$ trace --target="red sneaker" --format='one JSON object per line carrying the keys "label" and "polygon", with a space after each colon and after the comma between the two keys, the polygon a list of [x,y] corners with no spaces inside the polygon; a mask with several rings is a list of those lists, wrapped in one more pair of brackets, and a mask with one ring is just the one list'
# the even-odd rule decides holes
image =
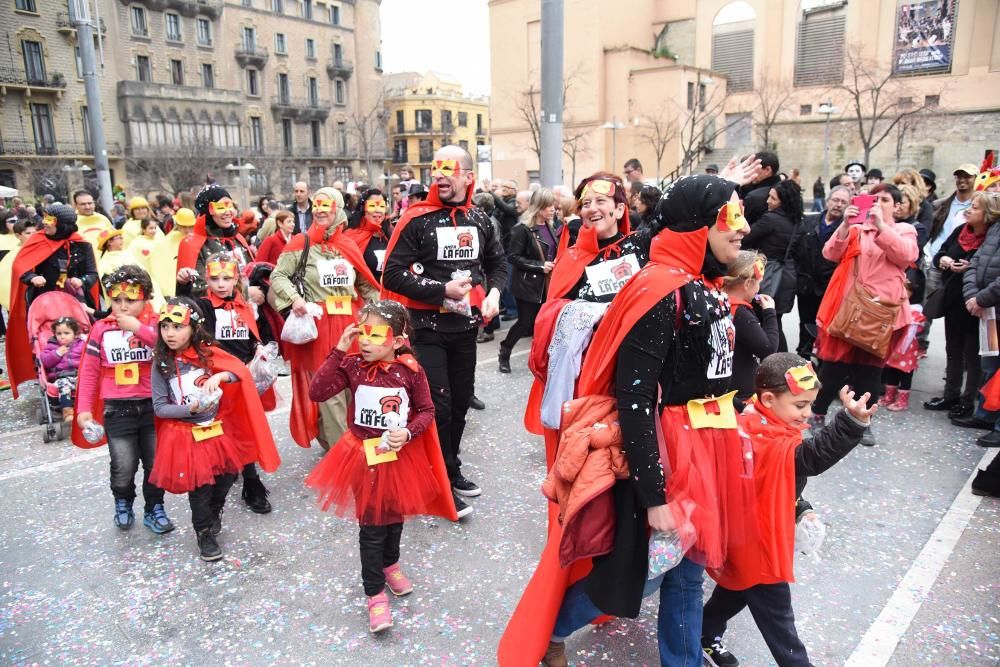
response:
{"label": "red sneaker", "polygon": [[397,563],[383,570],[388,588],[396,596],[404,596],[410,594],[413,589],[412,583],[402,572],[398,563]]}
{"label": "red sneaker", "polygon": [[392,627],[393,626],[387,595],[383,592],[376,595],[368,597],[367,602],[369,617],[370,632],[377,633]]}

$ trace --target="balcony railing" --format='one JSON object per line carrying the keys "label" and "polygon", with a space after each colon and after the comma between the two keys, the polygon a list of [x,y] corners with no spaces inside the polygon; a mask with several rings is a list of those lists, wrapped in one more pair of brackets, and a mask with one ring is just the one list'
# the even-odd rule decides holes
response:
{"label": "balcony railing", "polygon": [[263,68],[269,60],[269,53],[267,48],[257,45],[250,45],[241,43],[236,47],[235,56],[238,63],[241,67],[251,66],[259,68]]}
{"label": "balcony railing", "polygon": [[186,101],[205,104],[242,105],[244,100],[244,95],[242,91],[217,88],[210,89],[194,86],[178,86],[162,83],[131,81],[119,81],[117,87],[118,98],[143,98],[176,101]]}
{"label": "balcony railing", "polygon": [[330,100],[320,98],[300,98],[283,95],[277,95],[272,97],[271,103],[272,111],[286,117],[290,116],[302,121],[319,120],[326,120],[330,113]]}
{"label": "balcony railing", "polygon": [[[76,26],[74,25],[67,12],[59,12],[56,16],[57,31],[64,34],[73,34],[76,30]],[[103,18],[100,18],[100,30],[103,35],[107,32],[107,28]],[[91,20],[91,27],[94,28],[94,22]]]}
{"label": "balcony railing", "polygon": [[66,86],[65,78],[61,73],[55,72],[45,78],[36,75],[28,76],[23,69],[8,65],[0,65],[0,88],[29,89],[33,92],[53,92],[60,95]]}
{"label": "balcony railing", "polygon": [[[82,142],[58,142],[54,145],[48,146],[39,146],[33,141],[3,139],[0,143],[0,155],[27,157],[68,157],[72,156],[85,157],[93,154],[90,146]],[[121,155],[121,149],[117,142],[108,142],[105,147],[109,155]]]}
{"label": "balcony railing", "polygon": [[347,79],[351,76],[354,70],[353,64],[350,60],[342,59],[332,58],[328,61],[327,68],[328,76],[332,79],[338,78]]}
{"label": "balcony railing", "polygon": [[[200,15],[214,20],[220,17],[223,8],[224,0],[143,0],[141,4],[151,11],[158,12],[173,10],[186,17],[193,18]],[[120,0],[122,4],[127,5],[134,4],[136,0]]]}

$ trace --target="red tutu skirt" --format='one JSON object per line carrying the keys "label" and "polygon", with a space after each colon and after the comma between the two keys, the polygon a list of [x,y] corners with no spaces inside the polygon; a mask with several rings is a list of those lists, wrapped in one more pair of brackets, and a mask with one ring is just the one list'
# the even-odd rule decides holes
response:
{"label": "red tutu skirt", "polygon": [[718,568],[724,563],[728,545],[745,544],[756,538],[755,494],[752,473],[752,458],[746,458],[743,443],[736,428],[729,429],[711,428],[692,430],[686,406],[669,406],[664,409],[661,420],[670,468],[664,471],[667,479],[666,497],[676,523],[680,526],[688,523],[694,528],[696,540],[686,556],[708,568]]}
{"label": "red tutu skirt", "polygon": [[400,522],[406,517],[432,513],[429,508],[442,492],[423,447],[410,443],[397,452],[398,460],[372,466],[368,465],[361,439],[349,430],[331,449],[308,476],[305,483],[317,492],[319,505],[325,511],[332,509],[340,516],[354,515],[361,525],[384,525]]}
{"label": "red tutu skirt", "polygon": [[239,472],[246,464],[256,461],[258,455],[253,442],[242,443],[228,433],[197,442],[192,435],[192,424],[174,420],[161,420],[157,419],[157,447],[150,482],[172,494],[184,494],[206,484],[214,484],[216,475]]}

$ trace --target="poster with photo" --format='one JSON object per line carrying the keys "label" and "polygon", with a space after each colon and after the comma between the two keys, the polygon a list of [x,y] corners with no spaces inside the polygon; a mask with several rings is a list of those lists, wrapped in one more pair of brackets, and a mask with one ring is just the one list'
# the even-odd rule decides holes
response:
{"label": "poster with photo", "polygon": [[991,357],[996,356],[1000,356],[1000,336],[998,336],[996,313],[994,307],[990,307],[982,310],[980,317],[980,356]]}
{"label": "poster with photo", "polygon": [[893,73],[898,74],[925,74],[950,72],[952,60],[952,48],[958,0],[925,0],[927,1],[901,4],[898,8],[893,59]]}

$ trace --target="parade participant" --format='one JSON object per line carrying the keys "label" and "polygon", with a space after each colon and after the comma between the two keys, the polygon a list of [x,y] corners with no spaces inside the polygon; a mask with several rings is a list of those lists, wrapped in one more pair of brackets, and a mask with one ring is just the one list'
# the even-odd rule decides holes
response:
{"label": "parade participant", "polygon": [[289,211],[279,211],[274,216],[276,231],[264,238],[257,251],[256,261],[275,264],[289,241],[295,233],[295,220],[293,214]]}
{"label": "parade participant", "polygon": [[779,350],[779,327],[774,301],[770,296],[758,293],[765,273],[766,260],[764,255],[753,251],[741,251],[736,260],[729,265],[727,273],[723,280],[723,289],[728,297],[735,330],[735,344],[732,389],[736,389],[737,408],[741,408],[754,394],[754,380],[760,361]]}
{"label": "parade participant", "polygon": [[[236,262],[229,254],[221,253],[209,257],[206,266],[206,273],[203,277],[208,287],[205,297],[194,299],[204,317],[202,325],[214,338],[220,348],[246,365],[254,359],[258,345],[268,342],[262,339],[254,309],[244,298],[240,289],[240,273]],[[242,499],[253,512],[264,514],[273,510],[268,498],[269,493],[261,480],[255,464],[251,462],[242,468],[243,484]],[[272,387],[260,397],[266,412],[276,408],[276,398]],[[179,296],[187,296],[191,284],[180,284],[178,288]]]}
{"label": "parade participant", "polygon": [[[405,308],[395,301],[371,302],[362,309],[358,324],[346,328],[337,345],[315,375],[310,386],[310,398],[320,403],[349,388],[352,394],[350,427],[306,479],[306,484],[317,492],[320,506],[343,515],[353,512],[360,525],[361,571],[372,633],[379,632],[393,626],[385,586],[396,596],[408,595],[414,587],[400,567],[400,542],[404,518],[423,514],[458,520],[434,422],[434,409],[427,377],[407,347],[409,319]],[[360,353],[348,354],[358,342]]]}
{"label": "parade participant", "polygon": [[201,558],[206,561],[217,561],[223,555],[216,538],[222,528],[221,515],[227,494],[240,470],[249,463],[258,462],[265,471],[272,472],[277,469],[280,459],[253,380],[244,364],[218,347],[204,327],[204,319],[193,299],[174,297],[159,310],[159,331],[152,374],[152,392],[158,449],[150,481],[173,494],[187,493]]}
{"label": "parade participant", "polygon": [[[727,265],[737,259],[742,238],[750,231],[735,192],[738,184],[750,181],[757,171],[752,167],[732,174],[737,183],[704,174],[676,180],[656,208],[649,264],[621,289],[597,329],[591,345],[610,354],[587,356],[579,379],[579,401],[601,402],[620,427],[621,445],[627,459],[627,474],[612,476],[607,487],[587,489],[588,505],[578,508],[571,526],[550,521],[548,540],[540,562],[502,638],[498,654],[500,665],[524,665],[544,659],[546,665],[566,665],[564,638],[602,615],[637,617],[644,593],[660,592],[658,634],[661,665],[699,665],[703,569],[722,566],[728,545],[752,540],[752,462],[744,458],[729,386],[732,373],[734,334],[729,304],[720,287]],[[687,549],[679,564],[647,583],[649,528],[677,534]]]}
{"label": "parade participant", "polygon": [[367,266],[377,280],[381,283],[385,254],[392,232],[392,228],[386,217],[387,204],[380,190],[370,189],[362,193],[357,207],[351,215],[345,235],[356,243],[363,253]]}
{"label": "parade participant", "polygon": [[161,534],[172,531],[174,526],[164,511],[164,491],[150,480],[156,453],[156,436],[154,426],[150,374],[153,347],[156,341],[156,316],[150,305],[152,283],[148,275],[137,266],[127,265],[104,277],[103,285],[111,304],[111,314],[92,327],[80,365],[75,410],[77,427],[72,432],[72,442],[79,447],[92,448],[104,443],[105,438],[91,443],[83,434],[93,427],[94,422],[103,426],[110,455],[110,486],[115,502],[114,524],[121,530],[129,530],[134,522],[133,504],[136,494],[134,478],[141,460],[143,468],[144,525],[154,533]]}
{"label": "parade participant", "polygon": [[[818,358],[823,362],[819,372],[823,384],[814,407],[813,426],[822,426],[828,407],[836,397],[836,387],[848,384],[860,392],[870,394],[873,405],[881,397],[881,375],[889,354],[912,321],[912,312],[906,305],[905,271],[918,258],[917,235],[913,225],[893,221],[893,209],[903,198],[896,186],[881,184],[871,190],[878,198],[865,220],[859,219],[857,206],[848,207],[839,228],[827,242],[823,250],[824,258],[838,263],[817,314],[818,333],[816,343]],[[841,309],[852,300],[849,293],[858,287],[886,307],[898,309],[892,325],[891,339],[880,341],[887,347],[884,355],[876,355],[848,340],[843,330],[839,338],[831,334]],[[862,445],[871,446],[875,444],[875,435],[869,426],[862,440]]]}
{"label": "parade participant", "polygon": [[80,335],[81,327],[79,322],[71,317],[61,317],[52,324],[52,336],[47,343],[40,360],[46,371],[46,378],[58,388],[58,402],[65,422],[72,423],[74,411],[74,398],[77,386],[78,370],[86,339]]}
{"label": "parade participant", "polygon": [[17,278],[10,285],[8,332],[6,339],[6,357],[13,398],[18,398],[17,385],[35,377],[26,323],[28,307],[37,296],[48,291],[60,290],[71,294],[92,311],[99,306],[98,276],[93,247],[78,234],[76,224],[77,214],[71,207],[64,205],[49,206],[43,220],[43,233],[33,234],[18,251],[12,263],[12,276]]}
{"label": "parade participant", "polygon": [[142,261],[146,270],[149,271],[148,263],[153,250],[158,240],[163,238],[156,220],[151,218],[140,221],[140,227],[141,231],[139,235],[133,238],[127,249],[132,256],[138,260]]}
{"label": "parade participant", "polygon": [[307,448],[314,438],[325,449],[337,441],[347,428],[347,396],[340,395],[318,405],[309,399],[309,385],[314,374],[347,327],[356,321],[361,308],[365,303],[378,298],[377,283],[369,270],[359,249],[344,233],[345,215],[341,207],[342,195],[333,188],[322,188],[314,194],[311,210],[312,222],[307,233],[295,235],[285,247],[271,276],[272,299],[281,313],[289,308],[294,315],[305,316],[307,303],[319,304],[323,315],[316,323],[319,338],[303,344],[286,343],[291,370],[293,396],[289,422],[290,431],[296,443]]}
{"label": "parade participant", "polygon": [[157,240],[153,248],[150,260],[151,275],[162,290],[163,296],[167,298],[174,296],[176,292],[176,279],[178,271],[177,259],[180,245],[185,238],[193,233],[196,221],[194,212],[188,208],[180,208],[173,215],[173,229],[162,238]]}
{"label": "parade participant", "polygon": [[155,220],[151,214],[150,207],[146,199],[140,196],[132,198],[129,202],[128,207],[128,212],[129,218],[121,228],[123,232],[125,240],[125,247],[129,249],[133,240],[143,234],[143,221],[152,220],[155,228],[154,233],[156,238],[162,238],[163,234]]}
{"label": "parade participant", "polygon": [[906,290],[909,302],[903,305],[911,309],[911,323],[903,336],[899,338],[882,372],[883,397],[877,402],[891,412],[895,412],[909,410],[909,398],[913,377],[919,365],[919,333],[927,326],[928,320],[924,315],[922,303],[915,299],[912,285],[907,281]]}
{"label": "parade participant", "polygon": [[98,274],[103,279],[105,275],[112,273],[121,266],[129,262],[129,255],[124,249],[124,240],[122,231],[113,229],[109,231],[102,231],[95,245],[98,258]]}
{"label": "parade participant", "polygon": [[96,205],[93,195],[85,190],[77,190],[72,197],[74,207],[77,213],[77,225],[80,235],[91,244],[96,246],[101,233],[113,230],[114,226],[106,216],[96,211]]}
{"label": "parade participant", "polygon": [[809,362],[794,354],[778,353],[765,358],[756,374],[755,383],[758,400],[745,411],[740,419],[741,428],[752,447],[757,533],[757,540],[742,546],[730,546],[722,569],[711,573],[717,584],[703,611],[702,645],[705,658],[716,667],[734,667],[740,663],[721,642],[729,620],[747,606],[778,667],[811,667],[806,650],[796,631],[789,584],[795,581],[793,569],[796,525],[796,501],[805,486],[806,478],[825,472],[855,448],[877,407],[867,407],[868,394],[857,397],[845,385],[838,394],[844,407],[829,425],[803,440],[803,430],[807,427],[811,404],[819,390],[816,374]]}
{"label": "parade participant", "polygon": [[[218,253],[228,252],[236,259],[241,269],[253,260],[254,252],[246,240],[238,233],[235,204],[227,191],[218,184],[211,184],[202,189],[196,199],[196,221],[192,233],[184,237],[178,246],[177,267],[177,282],[193,282],[191,294],[200,296],[206,292],[206,284],[202,278],[208,257]],[[249,300],[259,304],[263,302],[263,294],[250,288],[248,294]]]}
{"label": "parade participant", "polygon": [[[506,263],[501,243],[490,218],[481,210],[470,205],[476,187],[471,155],[459,146],[446,146],[435,152],[432,170],[433,184],[425,202],[411,202],[395,229],[387,249],[383,279],[383,297],[399,301],[409,308],[414,330],[413,347],[427,375],[435,405],[435,418],[453,492],[467,498],[481,495],[481,488],[463,476],[461,468],[460,446],[474,390],[478,329],[481,323],[498,315],[500,291],[506,281]],[[456,496],[455,501],[459,516],[465,516],[473,510]]]}

